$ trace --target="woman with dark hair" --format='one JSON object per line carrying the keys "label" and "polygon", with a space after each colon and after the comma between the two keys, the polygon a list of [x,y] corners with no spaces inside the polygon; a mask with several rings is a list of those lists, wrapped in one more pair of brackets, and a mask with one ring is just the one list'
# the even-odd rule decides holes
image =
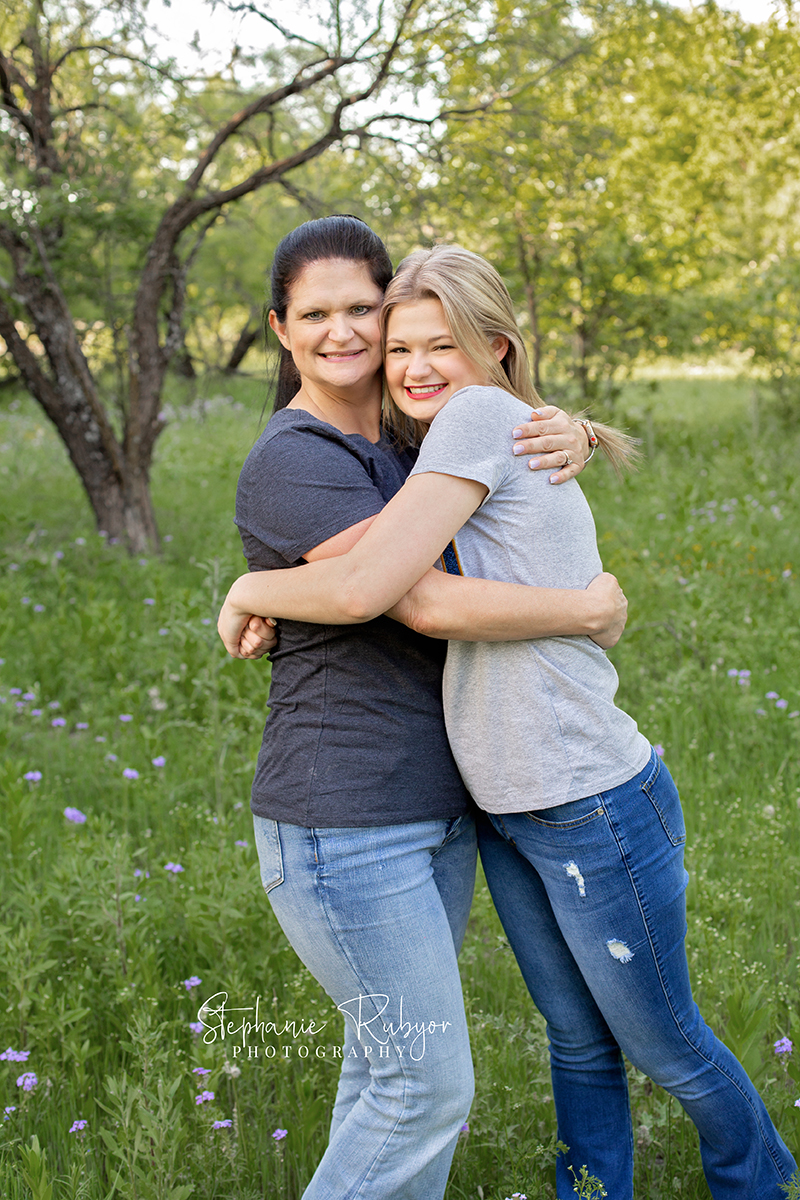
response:
{"label": "woman with dark hair", "polygon": [[[586,591],[537,589],[476,579],[457,579],[433,570],[387,614],[358,625],[321,625],[284,620],[273,659],[270,707],[253,786],[252,805],[263,887],[290,943],[345,1016],[345,1044],[328,1148],[305,1193],[306,1200],[435,1200],[443,1195],[454,1148],[472,1099],[474,1081],[456,957],[465,931],[473,888],[477,844],[468,798],[446,738],[440,689],[447,639],[502,640],[584,632],[612,645],[624,626],[625,600],[611,576],[600,577]],[[403,484],[416,457],[387,439],[381,426],[382,377],[379,311],[393,269],[384,246],[366,224],[351,217],[329,217],[302,225],[279,244],[273,267],[270,324],[283,346],[278,406],[242,468],[235,514],[250,571],[268,571],[347,553]],[[582,467],[587,435],[564,414],[548,409],[541,466],[561,466],[560,479]],[[534,437],[538,428],[523,425],[513,432]]]}

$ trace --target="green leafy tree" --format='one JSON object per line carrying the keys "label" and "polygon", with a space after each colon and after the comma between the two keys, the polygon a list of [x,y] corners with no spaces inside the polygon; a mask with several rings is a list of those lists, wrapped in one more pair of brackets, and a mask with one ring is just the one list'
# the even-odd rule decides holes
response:
{"label": "green leafy tree", "polygon": [[[243,89],[234,78],[187,81],[154,56],[139,0],[76,0],[5,0],[0,48],[1,143],[0,158],[0,336],[20,375],[57,429],[82,480],[99,526],[138,550],[158,537],[148,486],[153,449],[162,430],[161,397],[168,366],[185,352],[188,279],[206,236],[223,211],[269,184],[276,184],[332,147],[365,137],[381,118],[375,99],[383,91],[391,102],[399,77],[422,78],[429,69],[432,40],[447,11],[431,19],[418,0],[371,6],[334,0],[303,33],[290,31],[269,10],[250,5],[272,32],[276,44],[259,66],[269,85],[263,90]],[[110,393],[98,366],[111,356],[117,370]]]}

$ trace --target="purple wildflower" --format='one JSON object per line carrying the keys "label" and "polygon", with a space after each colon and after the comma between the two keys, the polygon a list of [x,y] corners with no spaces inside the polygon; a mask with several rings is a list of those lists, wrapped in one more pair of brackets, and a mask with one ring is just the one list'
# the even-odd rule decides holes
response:
{"label": "purple wildflower", "polygon": [[169,629],[164,627],[161,627],[158,632],[159,636],[167,636],[169,633]]}
{"label": "purple wildflower", "polygon": [[156,602],[155,598],[148,597],[144,599],[143,603],[147,606],[155,606]]}
{"label": "purple wildflower", "polygon": [[778,699],[776,702],[775,707],[782,710],[788,708],[788,699]]}
{"label": "purple wildflower", "polygon": [[58,549],[54,554],[54,558],[59,561],[64,558],[64,552]]}
{"label": "purple wildflower", "polygon": [[169,871],[175,874],[183,872],[185,868],[180,864],[170,862],[166,864],[164,869]]}
{"label": "purple wildflower", "polygon": [[188,991],[195,987],[199,986],[202,982],[201,978],[195,975],[193,975],[182,982]]}
{"label": "purple wildflower", "polygon": [[105,755],[105,761],[112,762],[118,762],[118,756],[110,752]]}
{"label": "purple wildflower", "polygon": [[37,1086],[38,1082],[36,1074],[32,1072],[26,1072],[17,1078],[16,1085],[27,1092],[31,1091]]}
{"label": "purple wildflower", "polygon": [[134,878],[142,878],[140,877],[149,878],[150,876],[149,872],[141,868],[136,868],[133,873]]}
{"label": "purple wildflower", "polygon": [[24,605],[29,605],[31,602],[30,598],[24,595],[21,599],[21,603]]}
{"label": "purple wildflower", "polygon": [[153,766],[157,768],[161,768],[165,766],[166,762],[166,758],[162,755],[154,757],[151,761]]}
{"label": "purple wildflower", "polygon": [[88,730],[89,724],[85,722],[79,722],[75,725],[77,730]]}
{"label": "purple wildflower", "polygon": [[86,543],[86,539],[82,537],[79,537],[75,539],[75,544],[81,546],[85,545]]}
{"label": "purple wildflower", "polygon": [[30,711],[32,716],[38,717],[43,715],[43,709],[35,708]]}
{"label": "purple wildflower", "polygon": [[26,781],[33,783],[37,783],[41,781],[42,777],[42,772],[37,770],[32,770],[25,773],[23,777]]}
{"label": "purple wildflower", "polygon": [[68,806],[64,811],[64,815],[66,819],[76,824],[82,824],[86,822],[87,818],[80,810],[74,807]]}
{"label": "purple wildflower", "polygon": [[207,626],[211,624],[211,618],[204,618],[200,621],[203,625]]}
{"label": "purple wildflower", "polygon": [[22,699],[28,701],[36,699],[36,695],[31,692],[24,693]]}
{"label": "purple wildflower", "polygon": [[460,1131],[461,1133],[468,1134],[470,1130],[469,1129],[469,1125],[468,1123],[464,1123],[461,1127]]}
{"label": "purple wildflower", "polygon": [[134,902],[139,902],[144,898],[139,894],[135,894],[134,898]]}
{"label": "purple wildflower", "polygon": [[774,1051],[776,1055],[790,1054],[794,1046],[788,1037],[783,1037],[774,1043]]}
{"label": "purple wildflower", "polygon": [[133,716],[130,714],[120,714],[118,720],[123,723],[128,723],[133,720]]}
{"label": "purple wildflower", "polygon": [[237,839],[234,844],[238,847],[245,848],[249,847],[248,846],[248,842],[243,839]]}
{"label": "purple wildflower", "polygon": [[23,1062],[27,1060],[30,1054],[30,1051],[24,1050],[16,1051],[10,1047],[0,1054],[0,1060],[15,1062]]}
{"label": "purple wildflower", "polygon": [[9,1120],[12,1113],[16,1111],[16,1106],[10,1105],[5,1107],[4,1112],[4,1120],[7,1121]]}
{"label": "purple wildflower", "polygon": [[663,757],[665,752],[664,747],[660,744],[654,744],[653,748],[659,757]]}
{"label": "purple wildflower", "polygon": [[61,706],[60,701],[56,700],[49,702],[48,707],[53,710],[58,710]]}
{"label": "purple wildflower", "polygon": [[800,1098],[798,1098],[794,1103],[794,1107],[800,1108]]}
{"label": "purple wildflower", "polygon": [[56,717],[51,720],[51,727],[57,728],[66,726],[66,719],[62,717]]}
{"label": "purple wildflower", "polygon": [[41,613],[45,611],[45,606],[41,604],[36,604],[33,611],[37,613]]}
{"label": "purple wildflower", "polygon": [[139,565],[144,567],[148,565],[148,560],[143,558],[142,558],[138,560]]}
{"label": "purple wildflower", "polygon": [[207,1101],[213,1101],[215,1097],[213,1092],[207,1090],[203,1090],[196,1096],[195,1101],[196,1105],[200,1105]]}
{"label": "purple wildflower", "polygon": [[[163,536],[163,542],[170,543],[173,539],[173,535],[169,534]],[[166,417],[163,418],[166,419]]]}
{"label": "purple wildflower", "polygon": [[777,700],[780,694],[774,691],[770,691],[765,694],[765,698],[771,700]]}
{"label": "purple wildflower", "polygon": [[280,1141],[287,1136],[288,1131],[284,1129],[277,1128],[271,1135],[276,1142]]}
{"label": "purple wildflower", "polygon": [[22,694],[22,689],[20,688],[13,687],[9,689],[9,694],[18,696]]}
{"label": "purple wildflower", "polygon": [[88,1121],[84,1119],[79,1119],[74,1121],[69,1130],[70,1133],[78,1133],[84,1131],[88,1124]]}
{"label": "purple wildflower", "polygon": [[215,1120],[211,1128],[215,1130],[225,1128],[229,1128],[233,1125],[231,1119],[227,1119],[223,1120]]}
{"label": "purple wildflower", "polygon": [[189,1022],[189,1028],[193,1035],[197,1036],[201,1034],[204,1028],[203,1023],[198,1021],[199,1022]]}
{"label": "purple wildflower", "polygon": [[137,780],[139,777],[139,772],[135,769],[126,767],[123,771],[123,777],[129,780]]}
{"label": "purple wildflower", "polygon": [[211,1073],[210,1069],[199,1067],[194,1067],[192,1073],[197,1075],[203,1077]]}

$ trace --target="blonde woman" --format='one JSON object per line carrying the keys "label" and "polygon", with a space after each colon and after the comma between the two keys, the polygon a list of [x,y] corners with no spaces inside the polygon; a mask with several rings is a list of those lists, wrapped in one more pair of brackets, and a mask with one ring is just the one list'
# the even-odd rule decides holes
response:
{"label": "blonde woman", "polygon": [[[547,1020],[559,1136],[570,1148],[557,1164],[557,1195],[565,1200],[574,1194],[571,1172],[586,1164],[614,1200],[632,1200],[632,1135],[623,1055],[678,1099],[698,1128],[705,1175],[714,1200],[779,1200],[796,1166],[741,1065],[705,1024],[691,995],[685,950],[685,832],[678,794],[666,767],[614,700],[618,677],[601,648],[586,636],[547,637],[521,644],[501,640],[450,643],[444,677],[446,729],[461,775],[482,811],[478,839],[492,895],[534,1001]],[[438,247],[406,258],[388,289],[382,314],[386,380],[397,411],[396,429],[410,441],[427,429],[412,476],[348,554],[293,571],[244,576],[233,585],[219,620],[224,642],[234,656],[251,613],[341,624],[366,621],[394,605],[437,560],[463,575],[568,589],[584,590],[601,570],[592,515],[576,481],[554,490],[503,451],[507,430],[536,399],[508,293],[494,270],[482,259],[456,247]],[[626,445],[618,440],[613,451],[624,460]]]}

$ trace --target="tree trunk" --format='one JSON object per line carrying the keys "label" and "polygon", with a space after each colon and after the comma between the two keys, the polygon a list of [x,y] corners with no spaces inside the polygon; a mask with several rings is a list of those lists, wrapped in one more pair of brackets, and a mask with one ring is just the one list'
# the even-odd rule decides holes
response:
{"label": "tree trunk", "polygon": [[260,332],[259,325],[252,329],[249,319],[240,333],[236,344],[224,369],[226,374],[235,372],[243,360],[245,356],[258,337]]}
{"label": "tree trunk", "polygon": [[157,543],[157,531],[149,490],[149,460],[123,453],[98,396],[63,297],[55,284],[20,271],[21,263],[17,256],[16,288],[35,320],[36,332],[44,347],[50,369],[47,373],[41,358],[33,353],[19,332],[8,308],[0,300],[0,335],[4,339],[26,385],[55,426],[78,473],[97,520],[98,529],[123,542],[134,552],[141,552]]}
{"label": "tree trunk", "polygon": [[518,232],[518,259],[523,280],[527,306],[531,325],[533,382],[537,392],[541,392],[541,348],[542,340],[540,328],[535,276],[538,274],[539,262],[538,250],[534,249],[533,254],[534,275],[531,273],[525,236],[520,228]]}

